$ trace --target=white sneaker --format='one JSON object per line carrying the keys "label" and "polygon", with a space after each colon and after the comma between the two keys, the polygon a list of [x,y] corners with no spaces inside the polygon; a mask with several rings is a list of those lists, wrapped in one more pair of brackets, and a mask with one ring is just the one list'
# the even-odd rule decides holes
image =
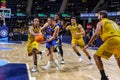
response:
{"label": "white sneaker", "polygon": [[40,59],[42,59],[43,58],[41,53],[40,55]]}
{"label": "white sneaker", "polygon": [[57,71],[58,70],[60,69],[60,66],[57,60],[54,61]]}
{"label": "white sneaker", "polygon": [[83,60],[82,56],[79,57],[79,62],[82,62]]}
{"label": "white sneaker", "polygon": [[61,64],[65,64],[65,62],[63,58],[61,61]]}
{"label": "white sneaker", "polygon": [[50,69],[50,66],[45,65],[47,66],[42,66],[42,68],[46,70]]}
{"label": "white sneaker", "polygon": [[37,72],[38,70],[37,71],[37,66],[35,64],[31,71],[33,72]]}
{"label": "white sneaker", "polygon": [[92,65],[93,64],[91,59],[89,59],[89,65]]}
{"label": "white sneaker", "polygon": [[42,59],[42,55],[43,51],[41,51],[39,52],[40,58],[41,59]]}

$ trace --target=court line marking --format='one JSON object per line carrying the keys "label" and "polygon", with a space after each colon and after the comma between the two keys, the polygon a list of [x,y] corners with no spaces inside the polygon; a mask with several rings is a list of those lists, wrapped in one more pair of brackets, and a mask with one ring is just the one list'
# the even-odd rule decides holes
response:
{"label": "court line marking", "polygon": [[28,64],[26,64],[28,73],[29,79],[30,80],[36,80],[36,78],[31,76],[30,70]]}

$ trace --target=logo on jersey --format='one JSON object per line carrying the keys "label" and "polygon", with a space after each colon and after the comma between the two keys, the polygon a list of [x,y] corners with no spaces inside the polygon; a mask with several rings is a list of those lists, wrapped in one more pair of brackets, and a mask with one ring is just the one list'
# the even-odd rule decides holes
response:
{"label": "logo on jersey", "polygon": [[0,36],[2,37],[6,37],[8,35],[8,31],[4,29],[0,31]]}

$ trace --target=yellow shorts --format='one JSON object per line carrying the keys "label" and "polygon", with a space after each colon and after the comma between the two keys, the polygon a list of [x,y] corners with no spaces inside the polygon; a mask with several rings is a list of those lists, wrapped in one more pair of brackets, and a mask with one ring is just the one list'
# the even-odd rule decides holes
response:
{"label": "yellow shorts", "polygon": [[28,54],[31,54],[32,53],[32,49],[35,48],[38,50],[39,44],[38,42],[34,41],[33,42],[29,40],[27,42],[27,48]]}
{"label": "yellow shorts", "polygon": [[120,37],[111,37],[105,41],[100,47],[97,51],[96,54],[97,55],[106,59],[108,59],[114,54],[118,59],[120,56]]}
{"label": "yellow shorts", "polygon": [[82,39],[84,38],[80,38],[78,39],[72,39],[71,44],[74,44],[79,45],[80,48],[84,48],[85,44],[84,40]]}

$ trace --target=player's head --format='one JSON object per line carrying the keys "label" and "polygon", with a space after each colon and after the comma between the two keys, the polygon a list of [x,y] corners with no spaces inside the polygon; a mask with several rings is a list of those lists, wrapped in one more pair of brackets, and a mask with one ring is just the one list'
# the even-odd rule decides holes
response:
{"label": "player's head", "polygon": [[52,18],[50,16],[47,20],[47,21],[51,26],[52,22]]}
{"label": "player's head", "polygon": [[33,23],[33,25],[37,26],[38,24],[39,26],[39,19],[38,18],[34,18]]}
{"label": "player's head", "polygon": [[54,16],[54,18],[56,21],[60,20],[59,14],[56,13]]}
{"label": "player's head", "polygon": [[105,10],[100,10],[102,11],[98,12],[98,19],[101,20],[103,18],[108,18],[108,12]]}
{"label": "player's head", "polygon": [[57,23],[58,22],[54,19],[56,18],[50,17],[50,20],[49,18],[51,25],[56,25]]}
{"label": "player's head", "polygon": [[71,24],[76,24],[76,19],[77,18],[73,17],[71,19]]}

